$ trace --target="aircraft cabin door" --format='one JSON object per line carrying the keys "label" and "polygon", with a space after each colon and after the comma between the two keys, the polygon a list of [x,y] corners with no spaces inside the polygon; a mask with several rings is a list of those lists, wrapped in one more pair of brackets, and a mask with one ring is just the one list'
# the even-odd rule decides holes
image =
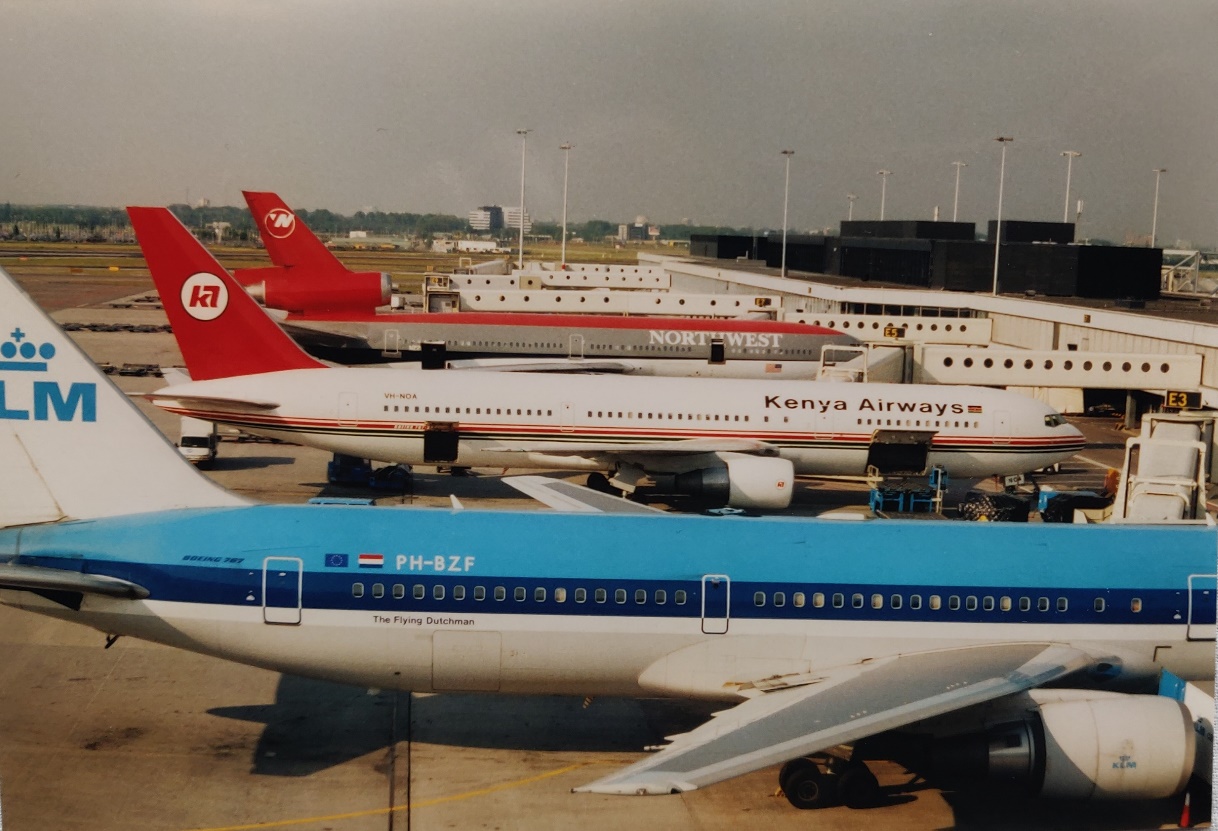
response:
{"label": "aircraft cabin door", "polygon": [[573,420],[573,409],[570,402],[563,402],[561,406],[560,415],[560,432],[569,433],[574,431]]}
{"label": "aircraft cabin door", "polygon": [[709,634],[723,634],[728,631],[730,611],[730,577],[722,574],[709,574],[703,576],[701,581],[702,597],[702,632]]}
{"label": "aircraft cabin door", "polygon": [[581,334],[571,334],[569,342],[569,358],[577,358],[582,359],[585,353],[584,344],[584,336]]}
{"label": "aircraft cabin door", "polygon": [[1188,579],[1189,590],[1188,599],[1188,614],[1186,639],[1190,641],[1215,641],[1216,596],[1218,588],[1218,574],[1191,574]]}
{"label": "aircraft cabin door", "polygon": [[303,566],[301,558],[289,557],[266,557],[264,560],[262,582],[263,616],[266,624],[299,625],[301,621]]}

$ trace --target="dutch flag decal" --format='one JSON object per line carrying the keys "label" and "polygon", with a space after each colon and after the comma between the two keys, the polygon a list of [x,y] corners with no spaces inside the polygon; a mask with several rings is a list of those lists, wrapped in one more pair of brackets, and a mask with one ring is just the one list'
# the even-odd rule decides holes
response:
{"label": "dutch flag decal", "polygon": [[360,568],[382,568],[384,563],[384,558],[382,554],[364,553],[358,554],[358,564]]}

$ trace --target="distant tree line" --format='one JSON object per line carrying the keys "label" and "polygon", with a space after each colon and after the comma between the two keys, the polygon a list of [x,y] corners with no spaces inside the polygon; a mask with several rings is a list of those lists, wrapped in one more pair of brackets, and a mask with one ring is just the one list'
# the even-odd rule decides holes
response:
{"label": "distant tree line", "polygon": [[[439,234],[474,234],[466,218],[443,214],[422,214],[399,212],[359,211],[349,217],[326,209],[301,210],[295,212],[315,232],[324,238],[333,236],[346,237],[352,231],[364,231],[374,236],[431,238]],[[35,225],[42,229],[55,229],[44,234],[54,240],[63,239],[63,231],[74,230],[73,238],[111,238],[110,229],[128,229],[129,223],[125,210],[120,208],[62,205],[29,206],[4,203],[0,205],[0,237],[19,238],[29,235],[21,228]],[[167,207],[186,225],[201,234],[210,230],[213,222],[229,223],[226,239],[247,240],[254,238],[256,229],[252,217],[245,207],[174,204]],[[619,224],[599,218],[580,223],[568,223],[568,234],[594,243],[616,235]],[[752,229],[736,229],[724,226],[660,225],[662,239],[688,240],[691,234],[753,233]],[[534,222],[530,235],[559,238],[562,229],[558,222]],[[503,233],[506,239],[514,233],[506,228]]]}

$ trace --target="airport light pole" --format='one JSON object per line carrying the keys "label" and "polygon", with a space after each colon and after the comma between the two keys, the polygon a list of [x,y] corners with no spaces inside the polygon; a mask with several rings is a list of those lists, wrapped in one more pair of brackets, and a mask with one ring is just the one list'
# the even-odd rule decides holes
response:
{"label": "airport light pole", "polygon": [[891,175],[891,171],[886,169],[877,170],[877,175],[881,177],[881,194],[880,221],[883,221],[885,216],[886,188],[886,181],[888,176]]}
{"label": "airport light pole", "polygon": [[966,162],[956,161],[952,163],[956,168],[955,187],[953,210],[953,222],[957,222],[961,168],[968,166]]}
{"label": "airport light pole", "polygon": [[1001,143],[1002,151],[1000,167],[1000,177],[998,199],[997,217],[995,231],[995,257],[994,262],[992,294],[996,296],[998,290],[999,256],[1001,236],[1001,230],[1005,159],[1007,144],[1014,141],[1013,137],[998,136],[995,140]]}
{"label": "airport light pole", "polygon": [[787,242],[788,209],[789,189],[789,174],[791,157],[795,151],[787,149],[785,149],[779,152],[785,157],[785,173],[784,194],[782,247],[780,276],[784,278],[787,274],[786,264]]}
{"label": "airport light pole", "polygon": [[1155,188],[1152,219],[1152,229],[1150,247],[1155,248],[1157,237],[1157,213],[1158,209],[1160,180],[1161,174],[1167,172],[1167,168],[1155,168],[1154,171],[1156,175],[1155,182]]}
{"label": "airport light pole", "polygon": [[567,206],[568,184],[569,158],[569,152],[573,146],[569,143],[562,143],[559,148],[564,152],[564,177],[563,200],[562,225],[562,238],[560,264],[564,269],[566,265],[566,259],[565,255],[567,240]]}
{"label": "airport light pole", "polygon": [[853,206],[858,197],[856,194],[848,193],[846,197],[848,201],[848,221],[852,221],[853,213]]}
{"label": "airport light pole", "polygon": [[1070,193],[1072,164],[1073,160],[1082,154],[1076,151],[1068,150],[1062,151],[1060,155],[1066,157],[1068,161],[1066,182],[1065,199],[1063,213],[1063,223],[1069,222]]}
{"label": "airport light pole", "polygon": [[525,205],[525,157],[527,141],[527,134],[532,131],[529,129],[520,129],[515,132],[521,136],[522,142],[521,180],[520,189],[518,269],[523,269],[523,248]]}

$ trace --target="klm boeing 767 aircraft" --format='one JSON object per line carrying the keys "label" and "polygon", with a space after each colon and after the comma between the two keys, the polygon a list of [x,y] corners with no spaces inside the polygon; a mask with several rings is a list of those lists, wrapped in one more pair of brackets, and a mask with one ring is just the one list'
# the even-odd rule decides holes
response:
{"label": "klm boeing 767 aircraft", "polygon": [[7,275],[0,272],[0,602],[116,635],[130,636],[268,669],[363,686],[407,690],[686,698],[722,702],[722,713],[641,761],[577,789],[601,793],[660,794],[687,791],[784,761],[781,782],[793,804],[821,806],[835,793],[856,804],[875,791],[875,779],[858,758],[825,768],[808,756],[887,731],[912,731],[946,749],[973,742],[995,776],[1047,796],[1148,799],[1179,793],[1193,772],[1195,737],[1191,716],[1172,698],[1144,694],[1166,669],[1186,679],[1212,679],[1216,532],[1212,522],[1112,526],[1022,525],[605,514],[255,504],[223,490],[197,472]]}

